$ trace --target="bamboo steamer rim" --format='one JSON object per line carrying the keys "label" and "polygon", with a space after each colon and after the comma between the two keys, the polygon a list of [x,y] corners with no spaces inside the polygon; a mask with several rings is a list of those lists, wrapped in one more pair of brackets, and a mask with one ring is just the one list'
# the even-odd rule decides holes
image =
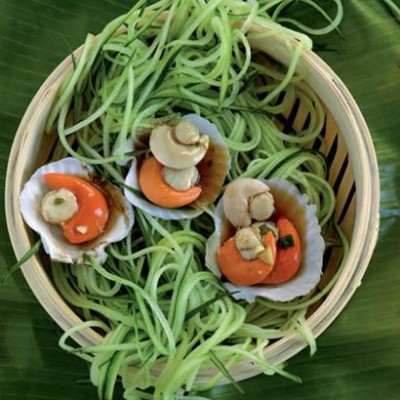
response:
{"label": "bamboo steamer rim", "polygon": [[[371,257],[377,240],[379,221],[379,178],[377,161],[371,137],[365,121],[355,101],[344,84],[328,65],[312,51],[303,50],[299,68],[306,72],[305,80],[318,95],[337,124],[342,138],[345,142],[354,171],[356,190],[357,209],[349,254],[341,275],[331,291],[322,304],[307,320],[313,334],[316,338],[332,323],[346,305],[361,282]],[[61,82],[72,67],[71,57],[67,57],[50,75],[43,84],[29,105],[21,121],[15,137],[8,162],[5,188],[6,198],[5,204],[7,224],[12,244],[17,258],[20,259],[32,245],[31,237],[19,211],[19,195],[23,185],[36,168],[36,158],[28,156],[38,154],[41,142],[36,135],[41,135],[47,117]],[[36,297],[48,313],[64,331],[83,322],[60,295],[53,285],[38,256],[34,256],[21,268],[24,276]],[[291,55],[287,42],[275,34],[271,34],[265,27],[253,24],[250,31],[254,34],[250,41],[252,48],[265,52],[283,64],[288,65]],[[265,356],[268,361],[274,364],[282,363],[301,351],[306,345],[300,334],[294,330],[265,348]],[[102,340],[102,336],[92,329],[88,328],[71,335],[80,346],[99,344]],[[241,361],[233,367],[231,373],[238,381],[259,374],[260,370],[247,361]],[[214,377],[217,371],[214,367],[200,372],[198,382]],[[74,52],[75,57],[79,57],[83,45]]]}

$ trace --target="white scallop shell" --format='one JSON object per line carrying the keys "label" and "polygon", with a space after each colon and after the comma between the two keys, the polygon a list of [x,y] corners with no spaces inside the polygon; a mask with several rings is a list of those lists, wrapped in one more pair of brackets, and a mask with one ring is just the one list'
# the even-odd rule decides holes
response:
{"label": "white scallop shell", "polygon": [[[275,204],[279,211],[290,220],[295,223],[302,241],[302,264],[297,274],[290,280],[281,284],[273,285],[238,286],[227,282],[223,284],[231,292],[237,292],[232,295],[237,299],[243,299],[249,302],[254,302],[257,296],[281,302],[290,301],[297,297],[306,295],[315,288],[321,277],[325,244],[321,234],[321,229],[317,219],[315,205],[308,205],[308,196],[300,193],[294,185],[282,179],[274,178],[264,181],[270,188],[275,200]],[[206,250],[206,266],[220,278],[221,274],[216,259],[216,253],[218,249],[228,238],[227,234],[229,223],[226,219],[223,212],[222,200],[220,200],[215,211],[215,231],[207,241]]]}
{"label": "white scallop shell", "polygon": [[[133,158],[132,163],[125,180],[126,187],[124,193],[125,197],[136,207],[141,209],[151,215],[166,220],[189,219],[194,218],[203,213],[203,209],[193,208],[189,206],[182,208],[170,209],[159,206],[146,199],[140,190],[138,179],[137,160]],[[188,114],[182,117],[189,120],[199,129],[201,134],[208,135],[213,143],[222,146],[226,148],[226,145],[216,126],[198,115],[194,114]],[[230,160],[228,155],[226,163],[226,173],[229,170]],[[134,191],[128,189],[130,188],[134,189]]]}
{"label": "white scallop shell", "polygon": [[21,192],[19,200],[21,213],[26,223],[35,231],[40,235],[45,250],[50,256],[54,260],[66,263],[82,262],[85,253],[95,258],[99,262],[103,264],[107,257],[105,248],[108,244],[119,241],[126,237],[133,225],[134,221],[134,215],[132,206],[124,197],[120,191],[113,185],[107,183],[106,190],[112,197],[113,201],[117,203],[119,207],[111,207],[109,221],[104,232],[97,238],[87,244],[77,245],[71,244],[65,240],[61,226],[50,224],[44,220],[41,214],[40,209],[41,200],[50,190],[43,177],[44,174],[53,172],[76,175],[85,179],[90,180],[93,173],[93,168],[71,157],[69,157],[40,167],[31,177]]}
{"label": "white scallop shell", "polygon": [[[112,151],[112,153],[115,157],[115,155],[124,154],[131,152],[134,150],[134,145],[132,139],[131,140],[130,138],[125,141],[125,145],[120,147],[116,145],[115,145]],[[123,166],[127,165],[128,163],[132,158],[133,157],[129,156],[116,161],[115,161],[118,165]]]}

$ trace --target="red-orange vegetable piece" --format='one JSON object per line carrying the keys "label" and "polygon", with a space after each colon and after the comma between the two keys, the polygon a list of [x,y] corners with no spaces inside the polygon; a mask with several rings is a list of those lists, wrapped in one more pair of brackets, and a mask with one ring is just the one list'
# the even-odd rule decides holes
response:
{"label": "red-orange vegetable piece", "polygon": [[73,192],[77,199],[78,207],[77,213],[69,220],[61,224],[66,240],[72,244],[78,244],[87,242],[96,238],[104,231],[109,215],[109,209],[105,198],[101,191],[92,184],[86,180],[74,175],[55,173],[48,173],[44,175],[45,182],[54,190],[64,188]]}
{"label": "red-orange vegetable piece", "polygon": [[140,188],[144,195],[152,202],[160,206],[167,208],[175,208],[187,205],[195,201],[200,195],[202,190],[199,186],[195,186],[186,191],[178,191],[169,186],[163,179],[162,172],[163,165],[154,157],[150,157],[145,160],[141,166],[139,172],[139,182]]}
{"label": "red-orange vegetable piece", "polygon": [[301,251],[301,241],[298,233],[293,223],[284,217],[280,217],[277,222],[277,225],[279,237],[283,237],[288,235],[292,235],[294,244],[293,246],[285,248],[280,248],[278,245],[276,261],[272,272],[260,283],[265,284],[279,284],[290,280],[298,271],[301,265],[302,254]]}
{"label": "red-orange vegetable piece", "polygon": [[[273,266],[259,259],[249,260],[245,260],[241,255],[235,244],[235,237],[231,237],[217,250],[217,263],[222,273],[230,282],[238,285],[247,286],[254,285],[261,282],[263,280],[271,273]],[[262,242],[265,247],[269,246],[271,249],[274,256],[276,255],[276,244],[274,236],[272,232],[268,232],[263,238]]]}

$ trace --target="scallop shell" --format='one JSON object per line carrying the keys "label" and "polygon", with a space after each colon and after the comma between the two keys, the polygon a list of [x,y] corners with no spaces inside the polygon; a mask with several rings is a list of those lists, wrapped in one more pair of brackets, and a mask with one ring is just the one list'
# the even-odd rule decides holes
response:
{"label": "scallop shell", "polygon": [[213,202],[219,195],[227,173],[230,167],[230,159],[229,152],[225,143],[216,126],[198,115],[194,114],[189,114],[182,117],[189,120],[199,129],[201,134],[209,135],[210,139],[210,147],[202,161],[196,166],[199,170],[201,178],[202,193],[199,198],[192,204],[183,208],[171,209],[164,208],[153,203],[146,199],[140,190],[138,179],[138,160],[133,158],[132,163],[125,180],[126,189],[124,193],[127,199],[135,206],[153,216],[166,220],[187,219],[199,216],[207,205]]}
{"label": "scallop shell", "polygon": [[[302,239],[302,264],[298,273],[290,280],[284,283],[275,285],[259,285],[247,287],[234,285],[228,282],[224,283],[225,287],[231,292],[236,299],[243,299],[250,303],[255,301],[257,296],[281,302],[290,301],[297,297],[306,295],[315,288],[321,278],[323,262],[323,256],[325,245],[321,233],[321,229],[317,219],[315,206],[308,204],[308,196],[300,193],[294,185],[282,179],[272,178],[272,179],[264,181],[270,188],[275,200],[275,205],[279,213],[284,215],[295,224]],[[235,228],[228,222],[224,215],[222,201],[221,199],[217,206],[215,214],[215,230],[208,240],[206,247],[206,266],[217,276],[222,277],[216,259],[216,253],[219,247],[235,232]]]}
{"label": "scallop shell", "polygon": [[[125,142],[124,146],[118,146],[115,143],[112,153],[115,156],[121,154],[126,154],[132,152],[134,149],[134,145],[132,139],[128,138]],[[128,163],[132,158],[130,155],[126,157],[115,161],[118,165],[122,166],[126,166]]]}
{"label": "scallop shell", "polygon": [[93,257],[100,263],[104,263],[107,257],[105,248],[108,244],[122,240],[130,231],[134,222],[134,214],[132,206],[124,197],[118,188],[109,183],[105,183],[102,189],[107,195],[110,205],[110,216],[105,230],[97,239],[81,245],[73,245],[66,241],[60,226],[50,224],[43,219],[40,210],[41,199],[50,190],[43,177],[44,174],[53,172],[75,175],[90,181],[93,175],[93,169],[73,158],[69,157],[40,167],[31,177],[21,192],[19,200],[21,213],[26,223],[40,235],[45,250],[53,260],[68,263],[83,262],[83,254],[87,254]]}

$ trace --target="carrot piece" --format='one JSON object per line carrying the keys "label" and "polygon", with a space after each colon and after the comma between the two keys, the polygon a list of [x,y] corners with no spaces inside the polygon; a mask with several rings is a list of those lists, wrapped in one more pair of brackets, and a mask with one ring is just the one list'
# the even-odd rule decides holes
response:
{"label": "carrot piece", "polygon": [[278,246],[277,253],[277,257],[272,272],[260,283],[265,284],[277,284],[285,282],[292,278],[298,271],[301,265],[301,241],[298,233],[293,223],[284,217],[280,217],[277,222],[279,237],[284,237],[288,235],[291,235],[293,239],[293,246],[285,248],[281,248]]}
{"label": "carrot piece", "polygon": [[[259,259],[249,260],[243,259],[235,243],[235,237],[231,237],[217,250],[217,263],[223,275],[232,283],[239,285],[247,286],[254,285],[260,282],[264,279],[271,273],[273,266]],[[276,250],[276,243],[272,232],[269,232],[264,236],[262,241],[265,247],[269,246],[275,258]]]}
{"label": "carrot piece", "polygon": [[154,157],[150,157],[144,161],[139,171],[139,185],[143,193],[149,200],[158,205],[167,208],[177,208],[191,203],[197,199],[200,195],[202,190],[199,186],[195,186],[186,191],[178,191],[169,186],[163,179],[162,172],[163,165]]}
{"label": "carrot piece", "polygon": [[104,231],[109,215],[109,209],[105,198],[101,191],[92,184],[86,180],[74,175],[55,173],[48,173],[44,175],[45,182],[53,189],[59,189],[64,188],[73,192],[77,199],[78,207],[77,213],[69,220],[61,224],[66,240],[72,244],[78,244],[87,242],[96,238]]}

